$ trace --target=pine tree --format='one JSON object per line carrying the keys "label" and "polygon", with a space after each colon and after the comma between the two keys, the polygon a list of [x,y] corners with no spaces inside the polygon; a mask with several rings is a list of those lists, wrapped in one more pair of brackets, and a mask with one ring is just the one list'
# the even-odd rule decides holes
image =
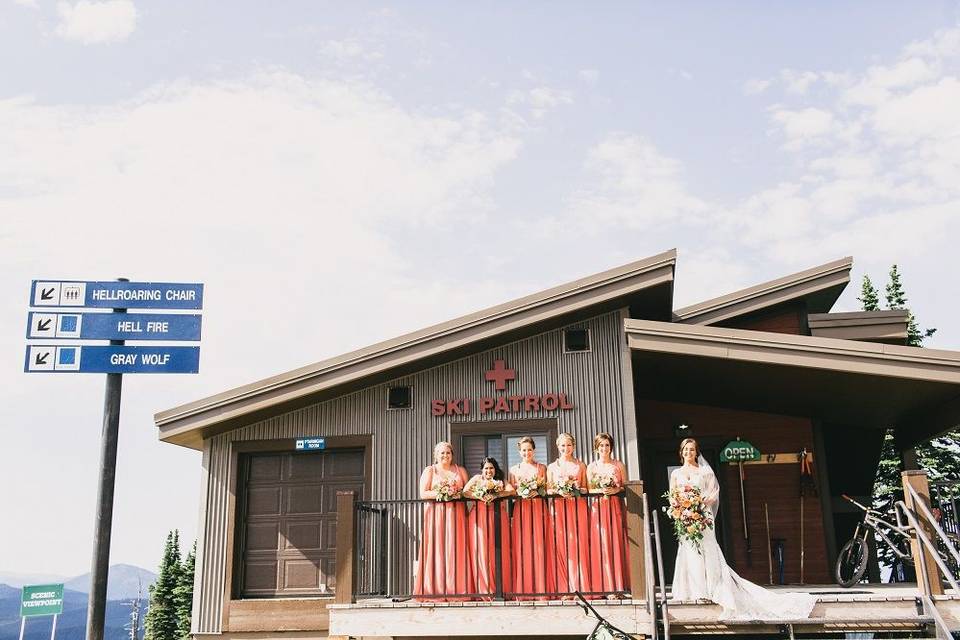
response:
{"label": "pine tree", "polygon": [[[925,339],[930,337],[936,332],[935,328],[920,330],[914,315],[907,307],[907,300],[898,269],[895,263],[891,268],[889,275],[890,280],[885,289],[885,297],[888,309],[895,310],[908,310],[907,345],[920,347]],[[872,310],[866,308],[866,302],[863,310]]]}
{"label": "pine tree", "polygon": [[879,302],[879,295],[877,290],[870,279],[868,275],[864,275],[861,288],[861,297],[857,299],[862,303],[862,307],[864,311],[877,311],[880,309]]}
{"label": "pine tree", "polygon": [[[915,447],[919,466],[927,470],[931,483],[943,482],[957,484],[960,480],[960,432],[952,431]],[[900,453],[895,445],[894,429],[888,428],[885,432],[873,492],[873,508],[884,513],[892,513],[895,502],[903,499],[901,473],[903,469]],[[921,347],[924,339],[933,335],[936,329],[919,330],[915,318],[906,306],[908,300],[896,263],[889,271],[889,282],[885,288],[885,301],[889,309],[907,309],[908,313],[907,345]],[[865,311],[878,310],[876,290],[865,275],[860,300]],[[896,560],[893,552],[883,543],[878,540],[877,549],[881,562],[889,566]]]}
{"label": "pine tree", "polygon": [[889,273],[889,281],[885,288],[885,298],[888,309],[906,309],[907,298],[903,288],[897,264],[893,264]]}
{"label": "pine tree", "polygon": [[179,532],[175,530],[168,533],[157,579],[150,589],[150,597],[148,609],[145,620],[145,635],[144,640],[180,640],[178,633],[178,619],[174,592],[179,582],[181,571],[181,556],[179,542]]}
{"label": "pine tree", "polygon": [[178,638],[189,638],[191,629],[196,547],[195,543],[182,564],[178,583],[174,590],[174,598],[176,609]]}

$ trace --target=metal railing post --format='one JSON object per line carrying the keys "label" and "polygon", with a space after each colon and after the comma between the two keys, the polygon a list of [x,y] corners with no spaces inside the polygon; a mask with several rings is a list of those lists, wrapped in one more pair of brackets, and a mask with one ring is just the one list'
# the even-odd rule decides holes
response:
{"label": "metal railing post", "polygon": [[[504,599],[503,586],[503,578],[502,571],[503,567],[502,556],[502,543],[501,510],[506,508],[505,504],[500,498],[488,503],[488,509],[493,510],[494,549],[495,555],[494,559],[495,587],[494,599],[500,601]],[[480,508],[478,504],[475,508]]]}

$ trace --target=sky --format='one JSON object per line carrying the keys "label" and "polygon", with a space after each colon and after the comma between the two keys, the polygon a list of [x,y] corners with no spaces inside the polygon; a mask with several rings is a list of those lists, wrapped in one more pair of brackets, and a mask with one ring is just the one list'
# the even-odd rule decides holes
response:
{"label": "sky", "polygon": [[675,247],[678,251],[676,307],[853,255],[853,280],[834,310],[855,310],[863,274],[883,288],[891,264],[898,263],[911,306],[922,327],[938,328],[928,347],[960,350],[957,239],[960,234],[960,3],[948,2],[445,3],[230,2],[115,0],[0,0],[0,400],[3,440],[0,450],[0,571],[73,575],[90,569],[104,377],[91,374],[26,374],[22,371],[29,288],[31,279],[130,280],[205,283],[200,374],[124,376],[112,560],[156,569],[169,528],[195,539],[199,512],[200,453],[158,442],[153,413]]}

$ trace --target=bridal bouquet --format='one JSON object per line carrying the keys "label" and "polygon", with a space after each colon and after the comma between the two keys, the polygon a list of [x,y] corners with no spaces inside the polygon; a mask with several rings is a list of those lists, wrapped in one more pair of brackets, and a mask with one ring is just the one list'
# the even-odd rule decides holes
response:
{"label": "bridal bouquet", "polygon": [[489,479],[480,479],[473,484],[470,492],[473,497],[479,500],[482,500],[487,497],[496,497],[499,493],[503,491],[504,484],[502,481]]}
{"label": "bridal bouquet", "polygon": [[433,489],[436,493],[436,502],[447,502],[459,498],[461,494],[460,490],[454,484],[447,480],[441,480],[433,485]]}
{"label": "bridal bouquet", "polygon": [[570,498],[575,497],[579,497],[581,494],[576,478],[572,477],[563,477],[557,479],[554,483],[554,492],[561,496]]}
{"label": "bridal bouquet", "polygon": [[667,499],[669,505],[662,510],[673,520],[675,536],[679,542],[690,541],[699,551],[701,541],[706,530],[712,528],[714,524],[712,517],[704,502],[700,489],[696,486],[684,485],[665,493],[663,497]]}
{"label": "bridal bouquet", "polygon": [[598,474],[600,473],[591,475],[590,481],[591,487],[604,492],[608,489],[615,488],[619,486],[614,476],[610,474]]}
{"label": "bridal bouquet", "polygon": [[541,497],[546,495],[546,489],[543,480],[537,477],[528,479],[520,480],[517,487],[517,495],[521,498],[527,499],[525,498]]}

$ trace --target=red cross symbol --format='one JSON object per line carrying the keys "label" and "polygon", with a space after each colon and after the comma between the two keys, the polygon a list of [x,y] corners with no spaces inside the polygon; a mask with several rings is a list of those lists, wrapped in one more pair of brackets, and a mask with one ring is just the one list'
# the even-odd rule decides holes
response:
{"label": "red cross symbol", "polygon": [[494,382],[496,390],[501,391],[505,390],[506,386],[506,381],[515,379],[516,375],[514,369],[506,369],[504,360],[495,360],[493,369],[485,372],[485,380]]}

